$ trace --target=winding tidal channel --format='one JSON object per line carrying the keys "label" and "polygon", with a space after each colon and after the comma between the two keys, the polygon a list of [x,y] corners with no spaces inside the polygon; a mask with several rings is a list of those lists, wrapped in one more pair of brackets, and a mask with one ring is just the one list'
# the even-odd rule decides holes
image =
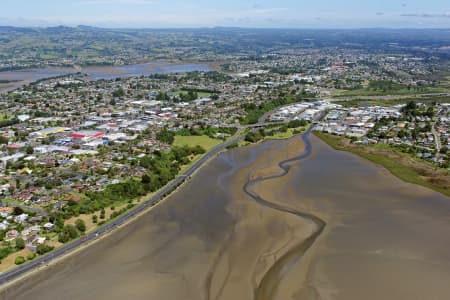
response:
{"label": "winding tidal channel", "polygon": [[348,153],[335,151],[308,132],[288,140],[269,141],[253,146],[231,150],[218,156],[198,171],[192,179],[175,193],[142,216],[103,239],[60,262],[51,265],[0,292],[0,299],[105,299],[212,300],[335,299],[349,300],[450,299],[450,198],[426,189],[402,182],[383,169]]}
{"label": "winding tidal channel", "polygon": [[289,172],[291,163],[297,162],[308,157],[311,153],[312,147],[310,140],[311,127],[302,137],[304,145],[303,153],[295,157],[284,160],[278,163],[278,165],[282,172],[278,174],[271,175],[249,179],[244,186],[244,192],[258,203],[269,208],[297,216],[302,218],[311,220],[317,227],[310,236],[296,245],[282,256],[279,260],[274,263],[263,277],[256,289],[254,299],[276,299],[274,296],[279,282],[283,280],[283,275],[292,263],[298,260],[313,244],[323,231],[327,223],[320,218],[310,213],[297,210],[288,206],[271,202],[264,199],[251,189],[253,186],[276,178],[281,178]]}

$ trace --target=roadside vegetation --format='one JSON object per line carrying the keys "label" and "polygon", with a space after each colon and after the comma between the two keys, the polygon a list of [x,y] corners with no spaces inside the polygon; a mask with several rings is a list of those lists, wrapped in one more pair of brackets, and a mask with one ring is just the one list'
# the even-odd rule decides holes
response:
{"label": "roadside vegetation", "polygon": [[135,206],[143,197],[155,192],[174,179],[179,173],[183,165],[189,164],[193,156],[204,154],[206,151],[200,146],[175,146],[168,152],[156,152],[150,155],[144,157],[139,161],[139,165],[147,171],[139,178],[138,177],[132,178],[127,181],[108,185],[105,189],[84,194],[79,201],[70,200],[60,211],[52,212],[49,216],[50,221],[55,224],[54,232],[59,243],[65,243],[78,237],[84,234],[92,226],[87,226],[87,219],[92,219],[92,224],[96,224],[100,226],[106,223],[109,219],[113,219]]}
{"label": "roadside vegetation", "polygon": [[347,108],[353,107],[368,106],[393,106],[397,105],[406,104],[412,101],[415,101],[423,103],[450,103],[450,96],[434,96],[432,97],[417,97],[413,98],[409,97],[405,98],[389,99],[364,99],[364,98],[348,100],[333,101],[333,103],[341,105]]}

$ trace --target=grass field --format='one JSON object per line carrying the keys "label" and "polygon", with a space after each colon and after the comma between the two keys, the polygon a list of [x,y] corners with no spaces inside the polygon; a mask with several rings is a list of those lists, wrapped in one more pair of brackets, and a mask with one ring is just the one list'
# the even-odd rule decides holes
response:
{"label": "grass field", "polygon": [[[197,94],[199,98],[203,98],[210,97],[211,95],[210,93],[204,92],[197,92]],[[187,95],[188,93],[188,91],[182,90],[177,90],[173,92],[180,95],[182,94]]]}
{"label": "grass field", "polygon": [[341,105],[345,107],[357,107],[362,105],[379,106],[392,106],[401,104],[405,104],[411,101],[426,103],[430,103],[434,102],[439,103],[446,103],[450,102],[450,96],[442,96],[440,97],[423,97],[413,98],[389,99],[382,99],[384,100],[379,99],[375,100],[371,99],[363,99],[365,98],[351,100],[333,101],[333,103]]}
{"label": "grass field", "polygon": [[351,90],[341,90],[336,92],[332,97],[341,97],[345,96],[349,97],[354,96],[376,96],[399,95],[414,95],[418,94],[439,93],[448,92],[448,88],[444,87],[425,87],[419,90],[403,88],[401,89],[396,89],[384,91],[380,90],[361,89]]}
{"label": "grass field", "polygon": [[[199,145],[207,151],[211,150],[214,147],[222,143],[223,141],[219,139],[214,139],[207,136],[176,136],[175,139],[174,146],[188,146],[193,147]],[[191,157],[190,158],[192,162],[188,164],[181,167],[180,174],[184,173],[187,170],[199,159],[203,156],[201,155],[196,155]]]}
{"label": "grass field", "polygon": [[5,114],[1,113],[3,114],[0,114],[0,121],[5,121],[10,119],[12,117],[9,115]]}
{"label": "grass field", "polygon": [[450,197],[450,181],[448,171],[436,169],[424,162],[420,162],[413,159],[407,154],[394,151],[386,147],[361,146],[350,144],[348,139],[324,133],[315,132],[314,134],[336,150],[347,151],[364,158],[376,164],[383,166],[395,176],[407,182],[423,186],[441,193]]}
{"label": "grass field", "polygon": [[173,146],[188,146],[193,147],[198,145],[202,147],[207,151],[223,142],[222,140],[218,139],[214,139],[207,136],[176,136],[175,139]]}

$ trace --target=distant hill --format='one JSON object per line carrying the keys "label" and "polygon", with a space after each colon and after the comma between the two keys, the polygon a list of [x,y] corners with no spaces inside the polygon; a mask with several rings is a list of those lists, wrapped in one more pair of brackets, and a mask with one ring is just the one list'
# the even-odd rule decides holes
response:
{"label": "distant hill", "polygon": [[185,60],[213,59],[218,56],[229,55],[250,56],[270,53],[284,49],[340,47],[350,49],[363,49],[367,51],[379,51],[397,53],[409,52],[425,55],[436,55],[449,56],[450,36],[450,29],[376,29],[342,30],[325,29],[321,30],[228,28],[224,27],[189,29],[107,29],[80,25],[76,27],[61,26],[44,28],[25,28],[5,26],[0,27],[0,69],[14,66],[11,61],[20,66],[47,64],[57,65],[72,64],[84,65],[89,64],[116,64],[155,59],[181,59]]}

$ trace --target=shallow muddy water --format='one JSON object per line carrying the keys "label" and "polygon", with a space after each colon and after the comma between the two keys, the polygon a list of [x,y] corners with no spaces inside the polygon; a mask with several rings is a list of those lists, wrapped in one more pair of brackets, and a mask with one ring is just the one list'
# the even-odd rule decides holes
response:
{"label": "shallow muddy water", "polygon": [[235,149],[221,155],[200,170],[190,182],[169,198],[135,221],[85,250],[24,280],[1,293],[1,299],[160,299],[340,299],[344,300],[377,299],[450,299],[450,199],[433,191],[401,182],[383,169],[350,154],[335,151],[312,136],[312,152],[307,158],[288,162],[288,173],[283,176],[278,163],[303,153],[304,147],[300,137],[287,141],[269,141],[253,147]]}

